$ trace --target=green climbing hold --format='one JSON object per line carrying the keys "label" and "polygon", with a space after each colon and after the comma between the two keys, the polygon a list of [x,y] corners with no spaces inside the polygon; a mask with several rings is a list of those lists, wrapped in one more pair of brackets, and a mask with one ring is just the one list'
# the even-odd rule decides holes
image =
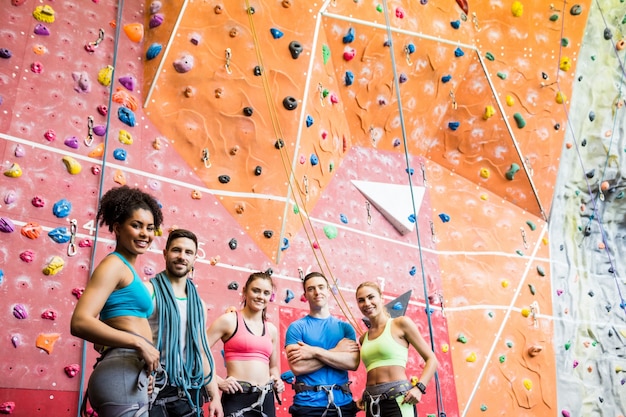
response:
{"label": "green climbing hold", "polygon": [[299,214],[299,208],[295,203],[293,209],[294,214]]}
{"label": "green climbing hold", "polygon": [[506,359],[505,355],[500,355],[499,357],[499,361],[500,363],[504,363]]}
{"label": "green climbing hold", "polygon": [[531,231],[535,231],[536,230],[536,226],[532,221],[528,220],[527,222],[526,220],[526,223],[529,227],[531,230]]}
{"label": "green climbing hold", "polygon": [[516,123],[517,127],[521,129],[525,127],[526,126],[526,122],[523,117],[520,113],[515,113],[513,116]]}
{"label": "green climbing hold", "polygon": [[465,335],[461,333],[457,338],[457,342],[458,341],[465,344],[466,342],[467,344],[467,339]]}
{"label": "green climbing hold", "polygon": [[569,44],[569,40],[566,38],[562,38],[561,41],[561,46],[563,47],[567,47]]}
{"label": "green climbing hold", "polygon": [[332,239],[336,238],[338,233],[336,227],[331,225],[328,225],[323,228],[325,234],[328,239]]}
{"label": "green climbing hold", "polygon": [[324,65],[326,65],[330,57],[331,53],[330,49],[327,45],[323,45],[322,48],[323,61]]}
{"label": "green climbing hold", "polygon": [[520,166],[518,164],[514,163],[512,163],[509,169],[505,174],[505,176],[508,180],[512,181],[514,178],[516,173],[520,170]]}
{"label": "green climbing hold", "polygon": [[480,408],[482,412],[488,411],[487,410],[487,406],[484,404],[482,404]]}
{"label": "green climbing hold", "polygon": [[557,14],[552,14],[550,17],[550,21],[554,22],[558,20],[559,19],[559,15]]}
{"label": "green climbing hold", "polygon": [[329,172],[333,172],[334,168],[334,163],[332,160],[329,164]]}
{"label": "green climbing hold", "polygon": [[536,290],[533,284],[528,284],[529,289],[532,295],[535,295],[536,294]]}
{"label": "green climbing hold", "polygon": [[520,250],[516,250],[516,253],[520,256],[524,256],[524,253]]}
{"label": "green climbing hold", "polygon": [[488,52],[486,52],[485,56],[487,60],[492,61],[496,60],[495,59],[494,55],[492,53]]}
{"label": "green climbing hold", "polygon": [[513,346],[513,342],[509,341],[508,342],[507,340],[506,345],[508,348],[512,348]]}
{"label": "green climbing hold", "polygon": [[494,315],[492,311],[490,311],[487,313],[490,318],[493,318]]}
{"label": "green climbing hold", "polygon": [[544,268],[540,265],[537,266],[537,271],[540,276],[544,277],[546,274]]}
{"label": "green climbing hold", "polygon": [[507,76],[506,74],[502,72],[498,72],[497,75],[500,79],[504,80],[508,77]]}
{"label": "green climbing hold", "polygon": [[565,344],[565,350],[569,350],[571,346],[571,341],[567,341]]}
{"label": "green climbing hold", "polygon": [[377,5],[376,9],[378,12],[382,12],[383,10],[383,6],[381,5]]}

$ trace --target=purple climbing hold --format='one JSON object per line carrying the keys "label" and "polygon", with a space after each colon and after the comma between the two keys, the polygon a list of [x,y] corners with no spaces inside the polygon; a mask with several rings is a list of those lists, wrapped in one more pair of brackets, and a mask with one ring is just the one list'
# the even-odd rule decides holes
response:
{"label": "purple climbing hold", "polygon": [[106,125],[97,125],[93,127],[93,133],[98,136],[104,136],[106,133],[106,129],[107,131]]}
{"label": "purple climbing hold", "polygon": [[12,54],[11,51],[5,48],[0,48],[0,58],[2,58],[6,59],[11,58]]}
{"label": "purple climbing hold", "polygon": [[50,32],[48,28],[44,25],[40,23],[39,23],[35,26],[34,31],[34,32],[36,35],[45,36],[49,36],[50,34]]}
{"label": "purple climbing hold", "polygon": [[399,83],[404,83],[409,80],[408,79],[407,75],[403,73],[402,72],[399,76],[399,80],[398,78]]}
{"label": "purple climbing hold", "polygon": [[164,19],[164,15],[160,13],[159,13],[152,15],[149,22],[149,26],[151,29],[159,26],[163,23]]}
{"label": "purple climbing hold", "polygon": [[65,145],[73,149],[78,149],[79,147],[79,140],[77,137],[73,136],[66,138],[64,142]]}
{"label": "purple climbing hold", "polygon": [[194,64],[194,60],[193,56],[189,55],[184,55],[184,56],[174,62],[173,65],[176,71],[180,73],[185,73],[189,71],[193,68]]}
{"label": "purple climbing hold", "polygon": [[150,5],[150,14],[154,14],[160,11],[162,7],[162,5],[161,1],[157,0],[153,1],[152,1]]}
{"label": "purple climbing hold", "polygon": [[136,83],[136,79],[131,75],[127,75],[129,76],[124,76],[119,78],[119,82],[127,89],[130,91],[134,90]]}
{"label": "purple climbing hold", "polygon": [[11,233],[15,231],[15,226],[13,222],[8,218],[4,217],[0,217],[0,232],[9,233]]}
{"label": "purple climbing hold", "polygon": [[25,319],[29,316],[28,315],[26,308],[21,304],[16,304],[13,308],[13,315],[18,319]]}

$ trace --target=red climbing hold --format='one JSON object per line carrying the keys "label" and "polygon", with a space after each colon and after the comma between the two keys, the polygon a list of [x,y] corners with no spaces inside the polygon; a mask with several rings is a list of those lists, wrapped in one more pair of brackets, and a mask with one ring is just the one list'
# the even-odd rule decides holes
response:
{"label": "red climbing hold", "polygon": [[469,11],[468,1],[466,0],[456,0],[457,3],[462,10],[467,15]]}

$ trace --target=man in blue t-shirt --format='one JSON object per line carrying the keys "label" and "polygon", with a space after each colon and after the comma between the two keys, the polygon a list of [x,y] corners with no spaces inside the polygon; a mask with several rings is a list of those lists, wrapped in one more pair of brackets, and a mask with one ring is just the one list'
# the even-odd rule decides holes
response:
{"label": "man in blue t-shirt", "polygon": [[328,304],[331,289],[325,276],[318,272],[311,272],[303,278],[303,287],[310,310],[308,315],[291,323],[287,330],[285,338],[285,348],[290,367],[296,378],[293,387],[296,393],[289,411],[293,417],[355,417],[358,410],[349,388],[348,370],[357,370],[360,360],[355,330],[346,322],[330,315]]}

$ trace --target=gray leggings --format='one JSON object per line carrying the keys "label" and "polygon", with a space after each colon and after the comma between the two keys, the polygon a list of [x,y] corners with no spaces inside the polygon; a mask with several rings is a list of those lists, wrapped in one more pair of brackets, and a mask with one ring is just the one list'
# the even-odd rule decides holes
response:
{"label": "gray leggings", "polygon": [[121,348],[116,348],[107,352],[99,360],[89,380],[87,394],[90,404],[100,417],[148,417],[148,408],[149,400],[147,392],[148,384],[147,374],[144,368],[145,363],[136,350]]}

